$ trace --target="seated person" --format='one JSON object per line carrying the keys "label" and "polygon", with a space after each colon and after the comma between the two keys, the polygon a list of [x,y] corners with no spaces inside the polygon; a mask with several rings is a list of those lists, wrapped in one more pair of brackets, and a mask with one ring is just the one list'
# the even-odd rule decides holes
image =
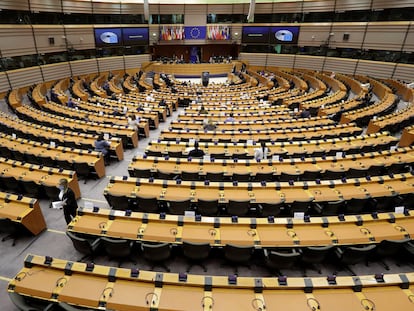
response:
{"label": "seated person", "polygon": [[204,156],[204,154],[205,154],[203,150],[199,149],[199,145],[197,141],[194,144],[194,149],[190,151],[188,155],[190,156],[188,157],[199,158],[200,158]]}
{"label": "seated person", "polygon": [[110,143],[104,139],[104,135],[102,134],[101,134],[96,138],[98,139],[94,142],[95,150],[95,151],[100,152],[102,153],[104,157],[105,163],[107,166],[109,163],[109,157],[110,157],[109,153]]}
{"label": "seated person", "polygon": [[261,143],[261,147],[259,148],[254,149],[254,157],[256,160],[256,161],[260,160],[267,159],[268,155],[270,152],[269,148],[266,147],[266,144],[263,140]]}
{"label": "seated person", "polygon": [[74,102],[72,97],[70,97],[68,103],[67,102],[67,107],[71,108],[75,108],[76,107],[76,103]]}
{"label": "seated person", "polygon": [[199,111],[199,115],[204,114],[208,114],[208,112],[204,106],[205,105],[202,105]]}
{"label": "seated person", "polygon": [[131,114],[128,118],[128,126],[129,126],[133,128],[138,131],[139,127],[139,125],[140,119],[136,117],[136,115],[135,114]]}
{"label": "seated person", "polygon": [[207,119],[203,120],[203,129],[206,131],[212,131],[216,130],[217,127],[215,123],[210,119],[206,118]]}
{"label": "seated person", "polygon": [[237,120],[234,118],[234,114],[232,113],[231,112],[227,118],[226,118],[224,122],[234,122]]}
{"label": "seated person", "polygon": [[305,109],[301,111],[300,114],[300,118],[309,118],[310,116],[310,111],[306,109]]}

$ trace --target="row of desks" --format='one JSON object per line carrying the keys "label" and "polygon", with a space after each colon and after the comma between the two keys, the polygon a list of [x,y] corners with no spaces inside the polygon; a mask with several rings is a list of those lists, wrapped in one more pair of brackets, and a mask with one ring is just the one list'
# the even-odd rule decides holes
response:
{"label": "row of desks", "polygon": [[171,310],[189,311],[200,310],[226,311],[231,310],[278,310],[282,305],[285,310],[334,310],[338,311],[353,310],[413,310],[414,273],[384,275],[384,282],[379,283],[373,275],[337,277],[335,285],[330,285],[325,277],[309,278],[287,278],[287,285],[280,285],[277,278],[236,277],[236,284],[230,284],[228,276],[216,276],[188,275],[184,281],[178,273],[163,273],[148,271],[140,271],[106,266],[94,265],[90,272],[86,263],[73,262],[55,258],[49,258],[29,254],[25,259],[24,266],[10,282],[8,286],[8,291],[53,302],[64,302],[77,306],[100,309],[125,311],[154,310],[164,311]]}
{"label": "row of desks", "polygon": [[407,122],[407,123],[414,118],[414,104],[410,104],[407,108],[391,114],[375,119],[371,119],[369,123],[366,131],[368,134],[377,132],[382,130],[387,127],[396,125],[397,126]]}
{"label": "row of desks", "polygon": [[20,223],[26,228],[34,235],[37,235],[46,229],[46,223],[41,210],[39,203],[39,201],[33,198],[25,197],[19,195],[11,194],[4,192],[0,192],[0,217],[8,218],[16,222]]}
{"label": "row of desks", "polygon": [[21,154],[29,154],[40,157],[48,157],[56,161],[64,161],[68,163],[86,163],[99,178],[105,176],[105,168],[103,156],[100,152],[91,151],[61,147],[53,147],[49,144],[45,144],[38,142],[34,142],[26,139],[14,138],[13,136],[0,133],[0,144],[11,151],[15,151]]}
{"label": "row of desks", "polygon": [[260,162],[254,160],[222,160],[218,159],[213,162],[200,159],[190,159],[176,158],[154,157],[143,155],[136,155],[132,160],[128,168],[129,172],[133,172],[136,170],[150,170],[154,172],[160,171],[179,175],[183,172],[190,172],[197,173],[202,176],[209,172],[216,173],[222,173],[226,176],[231,176],[234,174],[244,174],[249,173],[252,177],[259,173],[264,174],[270,173],[276,175],[283,173],[303,175],[306,172],[316,172],[337,171],[346,173],[350,169],[358,169],[367,171],[371,167],[377,167],[381,166],[387,168],[394,164],[398,164],[402,165],[407,164],[412,165],[414,162],[414,151],[413,147],[406,147],[404,148],[398,148],[392,151],[373,152],[364,154],[348,155],[344,157],[335,157],[331,156],[323,158],[320,157],[316,158],[292,159],[284,161],[261,160]]}
{"label": "row of desks", "polygon": [[58,116],[48,113],[26,106],[21,106],[16,109],[17,114],[24,119],[29,119],[36,123],[47,124],[55,127],[90,133],[104,134],[108,134],[112,137],[118,137],[124,139],[135,148],[138,146],[138,135],[136,130],[128,126],[120,126],[97,123],[91,121],[79,120],[75,120],[68,118]]}
{"label": "row of desks", "polygon": [[[301,128],[333,125],[334,121],[325,116],[323,117],[301,118],[293,118],[270,120],[262,120],[259,122],[256,120],[251,121],[245,120],[240,120],[236,122],[223,122],[225,121],[216,122],[217,130],[223,130],[227,131],[231,130],[235,131],[240,130],[277,130]],[[172,129],[183,130],[203,130],[203,121],[201,120],[197,121],[183,120],[178,119],[171,122],[169,127]]]}
{"label": "row of desks", "polygon": [[343,180],[320,180],[305,182],[247,182],[242,183],[232,182],[187,181],[175,180],[141,179],[124,176],[120,177],[112,177],[103,193],[118,196],[155,198],[165,201],[182,201],[190,199],[193,203],[200,199],[207,200],[216,200],[220,203],[226,203],[230,200],[239,201],[248,201],[252,203],[268,203],[275,204],[283,202],[290,203],[296,201],[313,202],[322,202],[344,200],[349,200],[353,198],[379,198],[399,194],[404,195],[412,192],[414,185],[414,176],[410,173],[405,174],[397,174],[390,176],[377,176],[366,178]]}
{"label": "row of desks", "polygon": [[[342,137],[331,139],[316,140],[293,142],[277,142],[265,143],[270,150],[268,155],[282,155],[305,154],[309,155],[316,152],[324,153],[337,152],[355,153],[360,151],[363,147],[368,146],[379,149],[388,148],[390,144],[396,144],[398,140],[386,132],[382,132],[368,135],[362,135],[354,137]],[[234,155],[247,155],[253,157],[255,150],[260,145],[243,143],[217,143],[219,142],[209,143],[201,142],[199,147],[206,153],[214,157],[214,154],[223,154],[230,157]],[[182,142],[178,142],[160,141],[152,141],[146,148],[146,153],[160,153],[166,155],[170,152],[181,152],[183,156],[188,155],[189,149],[193,149],[193,144]]]}
{"label": "row of desks", "polygon": [[[82,145],[86,145],[91,150],[95,148],[94,144],[96,140],[96,136],[91,134],[60,129],[39,125],[16,118],[4,113],[0,113],[0,121],[3,126],[7,126],[11,131],[15,130],[25,134],[26,135],[34,136],[43,141],[47,140],[56,142],[57,145],[64,145],[67,143],[72,143],[78,145],[80,149]],[[109,139],[110,143],[110,149],[116,156],[119,161],[123,160],[124,154],[121,138],[113,137]]]}
{"label": "row of desks", "polygon": [[208,243],[214,247],[221,247],[227,244],[249,246],[257,248],[287,247],[285,248],[312,246],[339,245],[377,244],[384,240],[400,240],[412,237],[414,233],[414,213],[410,212],[406,215],[402,214],[384,213],[377,214],[375,219],[372,215],[352,215],[346,216],[341,220],[337,217],[311,217],[308,223],[304,220],[289,218],[238,218],[236,222],[232,217],[193,217],[170,215],[163,215],[102,209],[79,208],[77,215],[68,226],[68,231],[99,237],[107,237],[147,242],[166,242],[176,245],[181,245],[183,241],[195,243]]}
{"label": "row of desks", "polygon": [[183,141],[196,140],[204,140],[217,141],[228,140],[238,142],[238,141],[247,140],[257,141],[261,140],[274,141],[304,140],[319,139],[326,137],[342,137],[359,135],[363,132],[361,128],[352,123],[346,124],[325,126],[304,128],[285,130],[271,130],[243,131],[241,130],[237,131],[213,130],[215,131],[193,130],[184,130],[186,131],[168,129],[162,131],[159,137],[162,140],[179,140]]}
{"label": "row of desks", "polygon": [[56,168],[46,167],[40,165],[36,165],[13,160],[0,157],[0,173],[2,177],[12,177],[17,180],[34,181],[36,184],[51,187],[58,187],[60,179],[64,178],[68,180],[68,185],[74,192],[76,199],[80,198],[81,194],[76,172]]}

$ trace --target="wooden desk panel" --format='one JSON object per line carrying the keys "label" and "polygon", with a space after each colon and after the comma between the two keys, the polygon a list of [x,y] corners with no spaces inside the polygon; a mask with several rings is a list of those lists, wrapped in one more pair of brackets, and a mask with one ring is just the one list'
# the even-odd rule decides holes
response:
{"label": "wooden desk panel", "polygon": [[46,229],[46,223],[39,204],[38,200],[27,197],[21,197],[13,194],[9,194],[4,192],[0,192],[0,217],[5,217],[10,219],[13,221],[21,223],[25,227],[34,235],[38,235],[39,234]]}
{"label": "wooden desk panel", "polygon": [[[151,301],[151,297],[150,293],[154,292],[154,283],[150,282],[146,283],[142,282],[133,282],[121,279],[116,281],[113,285],[112,296],[108,298],[106,305],[107,308],[113,310],[125,311],[129,311],[148,310],[149,307],[147,301]],[[178,297],[177,295],[175,299]]]}
{"label": "wooden desk panel", "polygon": [[64,272],[61,270],[47,269],[47,270],[40,266],[35,266],[32,268],[23,268],[16,276],[14,280],[15,287],[14,290],[22,294],[34,297],[46,299],[47,300],[52,299],[52,293],[57,289],[58,283],[64,276]]}
{"label": "wooden desk panel", "polygon": [[[74,305],[97,309],[100,302],[106,304],[106,308],[123,311],[148,310],[148,305],[159,310],[195,310],[200,305],[200,310],[204,309],[221,310],[249,310],[253,307],[277,311],[281,306],[288,310],[305,310],[309,308],[334,310],[358,310],[366,307],[378,310],[391,310],[390,306],[399,310],[413,310],[413,305],[408,296],[412,294],[414,273],[384,275],[384,283],[377,283],[373,275],[359,275],[362,292],[354,292],[352,288],[356,285],[353,278],[348,276],[336,278],[337,285],[329,285],[326,277],[302,278],[287,278],[287,285],[279,285],[276,278],[237,277],[237,284],[229,284],[226,276],[212,276],[188,275],[187,282],[180,282],[178,273],[161,273],[140,270],[138,276],[130,276],[132,270],[96,265],[92,272],[85,272],[86,264],[66,261],[54,258],[50,264],[46,264],[43,256],[27,255],[25,262],[25,267],[9,282],[8,291],[39,298],[45,301],[66,302]],[[409,289],[401,289],[403,276],[409,281]],[[205,289],[206,278],[210,279],[211,288]],[[312,293],[305,293],[305,288],[311,284]],[[116,276],[113,280],[108,281],[109,275]],[[65,276],[65,269],[70,272]],[[339,309],[335,303],[342,306]]]}
{"label": "wooden desk panel", "polygon": [[[125,212],[102,209],[96,212],[91,209],[79,208],[77,217],[69,224],[68,231],[109,237],[151,242],[167,242],[178,245],[185,241],[201,243],[208,243],[212,246],[218,247],[228,244],[250,245],[257,247],[293,247],[331,245],[342,245],[374,243],[379,243],[383,240],[398,240],[404,238],[408,234],[414,234],[414,217],[410,214],[406,216],[402,214],[378,213],[378,219],[373,219],[371,215],[357,216],[353,215],[345,216],[344,221],[340,221],[337,216],[323,217],[311,217],[309,223],[303,220],[287,218],[275,218],[273,223],[269,223],[268,218],[256,218],[252,219],[240,217],[235,224],[230,217],[202,217],[201,221],[194,218],[174,215],[166,215],[166,219],[161,219],[158,214],[132,212],[130,216],[124,216]],[[362,222],[361,226],[357,226],[358,216]]]}
{"label": "wooden desk panel", "polygon": [[[157,308],[161,311],[186,311],[203,310],[203,305],[204,289],[201,287],[192,287],[186,286],[184,290],[183,286],[177,285],[166,285],[162,287]],[[214,306],[213,310],[217,309]]]}
{"label": "wooden desk panel", "polygon": [[104,295],[109,295],[110,290],[108,290],[108,294],[104,289],[109,287],[107,279],[91,274],[75,274],[77,275],[72,275],[64,285],[59,295],[59,300],[67,303],[96,308],[99,306],[99,299],[105,299]]}

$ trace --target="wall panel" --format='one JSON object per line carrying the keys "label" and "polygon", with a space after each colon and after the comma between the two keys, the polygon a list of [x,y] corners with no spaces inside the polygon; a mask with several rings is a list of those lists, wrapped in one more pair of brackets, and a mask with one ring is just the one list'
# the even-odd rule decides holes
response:
{"label": "wall panel", "polygon": [[277,67],[288,68],[293,68],[296,55],[282,54],[268,54],[267,66]]}
{"label": "wall panel", "polygon": [[151,58],[150,54],[144,54],[142,55],[132,55],[126,56],[124,57],[125,61],[125,68],[127,69],[140,68],[142,63],[148,62],[152,59]]}
{"label": "wall panel", "polygon": [[408,22],[399,22],[385,23],[380,22],[376,23],[369,23],[364,43],[363,48],[367,49],[386,50],[401,50],[401,46],[408,28]]}
{"label": "wall panel", "polygon": [[404,64],[397,64],[397,66],[395,69],[394,75],[393,78],[395,79],[399,79],[410,83],[414,82],[414,74],[413,76],[414,69],[414,65]]}
{"label": "wall panel", "polygon": [[30,7],[31,11],[36,12],[62,12],[61,3],[61,1],[51,0],[29,0],[30,2]]}
{"label": "wall panel", "polygon": [[[336,48],[361,48],[362,42],[364,38],[364,34],[366,26],[366,23],[334,23],[331,31],[335,34],[330,38],[330,46]],[[344,34],[349,34],[349,40],[343,40]]]}
{"label": "wall panel", "polygon": [[101,72],[103,72],[115,70],[124,70],[124,63],[123,56],[119,56],[117,57],[112,57],[102,58],[98,58],[99,70]]}
{"label": "wall panel", "polygon": [[121,12],[121,7],[120,2],[113,3],[107,2],[92,2],[93,9],[93,13],[96,14],[120,14]]}
{"label": "wall panel", "polygon": [[83,75],[91,73],[96,73],[98,72],[97,61],[96,59],[89,59],[85,60],[71,61],[71,66],[73,74],[73,76]]}
{"label": "wall panel", "polygon": [[65,13],[82,13],[91,14],[92,12],[92,4],[90,1],[74,0],[62,0],[62,5],[64,14]]}
{"label": "wall panel", "polygon": [[[219,14],[233,14],[233,5],[231,4],[209,4],[207,7],[207,14],[212,14],[210,13]],[[242,5],[241,7],[241,12],[243,12]],[[257,3],[256,6],[258,5]]]}
{"label": "wall panel", "polygon": [[85,25],[80,26],[74,25],[66,25],[65,28],[66,36],[68,40],[68,44],[72,46],[76,49],[82,50],[83,49],[94,49],[95,45],[94,34],[92,25],[89,26]]}
{"label": "wall panel", "polygon": [[313,56],[297,55],[296,55],[294,67],[295,65],[295,68],[303,68],[315,70],[322,70],[324,57]]}
{"label": "wall panel", "polygon": [[121,6],[122,14],[144,14],[144,10],[143,3],[122,3],[122,8]]}
{"label": "wall panel", "polygon": [[[46,53],[64,51],[66,50],[66,46],[64,36],[64,31],[63,26],[59,25],[49,25],[45,26],[41,25],[34,25],[33,27],[36,40],[37,49],[39,53]],[[54,44],[49,44],[49,38],[53,38]]]}
{"label": "wall panel", "polygon": [[32,31],[31,27],[26,25],[2,25],[0,28],[0,48],[3,57],[8,57],[15,56],[36,54]]}
{"label": "wall panel", "polygon": [[299,36],[298,45],[301,46],[319,46],[323,44],[328,40],[330,31],[330,23],[319,23],[317,24],[301,24],[300,32]]}
{"label": "wall panel", "polygon": [[363,75],[367,75],[372,76],[376,78],[387,78],[391,77],[394,69],[395,63],[378,62],[372,61],[363,60],[359,60],[357,67],[356,74]]}
{"label": "wall panel", "polygon": [[45,65],[41,66],[43,74],[44,80],[47,81],[52,81],[65,78],[72,76],[71,75],[69,64],[68,62],[61,62],[63,63]]}
{"label": "wall panel", "polygon": [[412,52],[414,52],[414,24],[412,21],[409,26],[409,30],[406,38],[405,43],[403,46],[403,51]]}
{"label": "wall panel", "polygon": [[273,11],[273,3],[256,3],[255,8],[255,14],[267,14]]}
{"label": "wall panel", "polygon": [[0,7],[1,9],[18,10],[28,11],[29,9],[29,4],[27,0],[2,0],[0,3]]}
{"label": "wall panel", "polygon": [[274,13],[298,13],[302,12],[302,5],[303,5],[302,1],[295,1],[293,2],[287,2],[275,3],[273,9],[274,7]]}
{"label": "wall panel", "polygon": [[21,87],[28,86],[38,83],[43,82],[42,76],[41,74],[40,67],[36,66],[35,67],[31,67],[27,68],[8,71],[8,75],[13,88],[17,88]]}
{"label": "wall panel", "polygon": [[327,71],[332,71],[341,73],[346,74],[353,75],[357,64],[357,60],[344,58],[327,57],[325,61],[324,69],[322,70]]}
{"label": "wall panel", "polygon": [[371,5],[371,0],[336,0],[336,11],[357,10],[369,10]]}
{"label": "wall panel", "polygon": [[8,91],[10,88],[9,84],[7,80],[6,73],[4,72],[0,72],[0,93],[2,93]]}
{"label": "wall panel", "polygon": [[303,12],[307,13],[308,12],[319,12],[334,11],[335,4],[335,0],[328,0],[324,1],[304,1],[303,4]]}
{"label": "wall panel", "polygon": [[249,65],[254,66],[265,66],[266,64],[267,55],[264,53],[240,53],[240,55],[239,59],[248,61]]}
{"label": "wall panel", "polygon": [[397,8],[414,7],[414,1],[412,0],[400,0],[396,1],[382,0],[373,0],[373,9],[386,8]]}
{"label": "wall panel", "polygon": [[176,4],[173,0],[170,5],[159,5],[159,13],[162,14],[184,14],[187,6],[186,6],[183,4]]}

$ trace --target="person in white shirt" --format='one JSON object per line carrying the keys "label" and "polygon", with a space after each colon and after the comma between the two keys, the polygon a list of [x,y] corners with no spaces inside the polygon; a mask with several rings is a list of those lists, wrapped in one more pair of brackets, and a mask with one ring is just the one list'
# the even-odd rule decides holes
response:
{"label": "person in white shirt", "polygon": [[261,147],[259,148],[254,149],[254,158],[257,160],[255,161],[260,160],[267,159],[268,155],[270,152],[269,148],[266,147],[266,144],[263,140],[261,143]]}

